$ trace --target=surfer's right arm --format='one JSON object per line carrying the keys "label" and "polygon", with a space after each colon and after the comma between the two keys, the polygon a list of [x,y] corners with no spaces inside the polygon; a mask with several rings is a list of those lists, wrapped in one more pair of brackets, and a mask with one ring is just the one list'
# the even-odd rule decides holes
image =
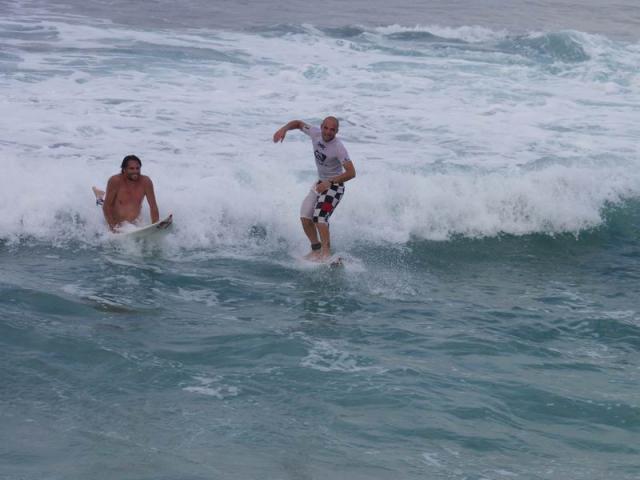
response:
{"label": "surfer's right arm", "polygon": [[302,130],[307,124],[300,120],[292,120],[282,127],[276,131],[272,138],[274,143],[282,142],[285,138],[286,134],[289,130],[297,129]]}
{"label": "surfer's right arm", "polygon": [[106,190],[106,193],[103,205],[103,211],[105,219],[107,222],[111,231],[115,231],[117,224],[114,217],[113,208],[116,198],[118,190],[119,184],[119,180],[117,176],[114,176],[109,179]]}

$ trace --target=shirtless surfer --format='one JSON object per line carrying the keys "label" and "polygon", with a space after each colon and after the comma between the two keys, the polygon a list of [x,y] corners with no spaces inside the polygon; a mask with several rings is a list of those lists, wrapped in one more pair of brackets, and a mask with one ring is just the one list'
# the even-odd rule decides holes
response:
{"label": "shirtless surfer", "polygon": [[298,129],[310,137],[312,141],[318,178],[303,201],[300,212],[302,227],[311,244],[311,251],[306,257],[315,260],[327,259],[330,255],[330,241],[329,218],[342,198],[345,189],[344,182],[351,180],[356,176],[355,168],[342,142],[336,138],[339,128],[339,123],[337,118],[330,116],[324,119],[320,128],[312,126],[300,120],[292,120],[276,131],[272,138],[274,142],[282,142],[288,131]]}
{"label": "shirtless surfer", "polygon": [[[140,216],[143,200],[146,196],[150,209],[151,223],[159,222],[159,210],[156,202],[152,180],[149,177],[141,174],[141,161],[136,155],[127,155],[122,161],[120,174],[113,175],[108,182],[103,205],[103,212],[110,229],[114,232],[124,222],[136,223]],[[95,194],[98,196],[99,191]]]}

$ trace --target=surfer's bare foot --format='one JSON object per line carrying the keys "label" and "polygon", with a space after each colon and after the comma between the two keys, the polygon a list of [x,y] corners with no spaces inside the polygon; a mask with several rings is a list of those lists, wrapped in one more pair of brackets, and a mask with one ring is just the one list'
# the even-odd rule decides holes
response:
{"label": "surfer's bare foot", "polygon": [[94,186],[93,188],[92,186],[92,191],[93,191],[96,198],[104,198],[105,192],[106,191],[101,190]]}
{"label": "surfer's bare foot", "polygon": [[321,259],[320,254],[321,256],[320,252],[316,251],[312,251],[307,254],[303,257],[307,260],[314,261],[320,261]]}
{"label": "surfer's bare foot", "polygon": [[324,261],[328,260],[331,256],[331,252],[327,250],[323,249],[322,249],[318,256],[319,260]]}

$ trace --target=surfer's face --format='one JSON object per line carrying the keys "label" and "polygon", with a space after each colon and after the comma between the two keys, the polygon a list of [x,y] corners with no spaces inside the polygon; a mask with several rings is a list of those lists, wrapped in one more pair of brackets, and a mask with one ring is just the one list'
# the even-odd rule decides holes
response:
{"label": "surfer's face", "polygon": [[124,171],[124,172],[126,176],[129,180],[136,181],[139,179],[140,175],[141,168],[139,164],[138,163],[133,161],[129,161]]}
{"label": "surfer's face", "polygon": [[322,137],[325,142],[329,142],[334,139],[338,131],[338,125],[336,121],[331,118],[326,118],[321,125]]}

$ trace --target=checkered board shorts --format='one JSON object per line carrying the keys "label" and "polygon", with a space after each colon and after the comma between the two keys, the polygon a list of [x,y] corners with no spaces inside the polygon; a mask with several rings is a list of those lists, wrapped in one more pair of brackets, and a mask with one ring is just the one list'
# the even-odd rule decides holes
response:
{"label": "checkered board shorts", "polygon": [[316,223],[328,223],[329,218],[339,203],[344,193],[345,188],[343,183],[331,184],[329,189],[321,193],[316,203],[313,214],[313,221]]}
{"label": "checkered board shorts", "polygon": [[330,217],[342,198],[345,190],[343,182],[338,184],[334,183],[325,191],[319,194],[312,190],[303,202],[301,209],[301,217],[306,218],[311,218],[316,223],[328,223]]}

